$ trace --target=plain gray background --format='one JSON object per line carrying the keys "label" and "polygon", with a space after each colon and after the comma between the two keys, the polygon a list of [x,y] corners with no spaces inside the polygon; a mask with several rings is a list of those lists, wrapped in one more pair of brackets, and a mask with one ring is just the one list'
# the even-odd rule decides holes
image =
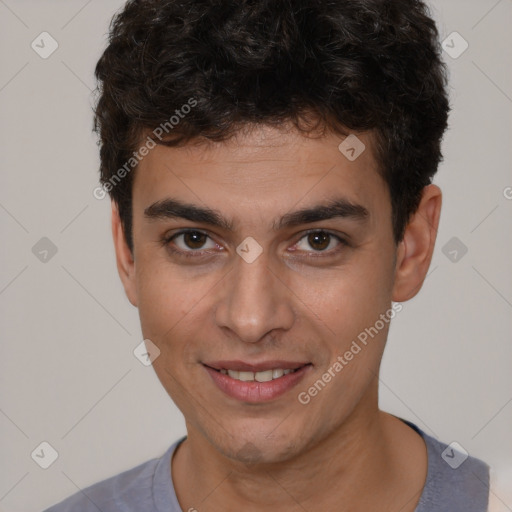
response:
{"label": "plain gray background", "polygon": [[[0,224],[2,229],[0,300],[2,327],[0,426],[1,445],[0,510],[36,512],[91,484],[159,455],[185,431],[183,418],[161,386],[152,368],[143,366],[132,353],[142,339],[137,312],[126,299],[117,275],[111,238],[108,199],[96,200],[91,193],[98,183],[98,148],[91,130],[95,64],[104,46],[108,22],[124,2],[109,0],[0,0],[0,128],[1,142]],[[445,442],[457,441],[470,453],[485,460],[512,483],[512,321],[512,187],[512,142],[511,0],[438,0],[430,3],[443,40],[456,30],[470,46],[457,59],[443,53],[450,70],[451,122],[443,143],[444,160],[435,181],[444,191],[444,203],[436,250],[424,288],[393,321],[381,375],[381,408],[410,420]],[[58,452],[58,459],[47,469],[42,469],[30,455],[45,440]],[[30,45],[46,30],[60,46],[45,60]],[[512,510],[512,493],[500,495],[504,510]],[[58,250],[55,255],[43,253],[46,236]],[[450,38],[453,51],[461,50],[461,40]]]}

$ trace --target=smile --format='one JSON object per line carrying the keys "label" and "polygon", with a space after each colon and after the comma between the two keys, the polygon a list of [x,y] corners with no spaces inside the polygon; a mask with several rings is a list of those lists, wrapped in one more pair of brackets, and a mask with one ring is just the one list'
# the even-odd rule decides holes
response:
{"label": "smile", "polygon": [[247,382],[253,381],[262,382],[268,382],[282,377],[290,373],[297,371],[297,369],[283,369],[280,368],[276,369],[272,369],[258,372],[244,371],[228,370],[224,369],[218,370],[225,375],[229,375],[233,379],[242,381]]}
{"label": "smile", "polygon": [[225,395],[243,401],[252,403],[265,402],[280,397],[298,384],[312,367],[311,363],[286,363],[280,364],[268,363],[256,366],[233,362],[226,363],[221,362],[213,364],[202,364],[216,385]]}

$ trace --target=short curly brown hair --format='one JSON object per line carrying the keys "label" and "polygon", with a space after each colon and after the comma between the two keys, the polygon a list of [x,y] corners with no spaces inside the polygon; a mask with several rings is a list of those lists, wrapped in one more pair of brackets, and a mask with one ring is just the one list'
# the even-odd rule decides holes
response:
{"label": "short curly brown hair", "polygon": [[[96,65],[99,97],[96,105],[94,127],[100,138],[101,182],[118,206],[128,245],[132,248],[132,191],[133,173],[127,172],[112,187],[112,178],[132,157],[146,132],[166,123],[174,113],[185,112],[172,127],[171,136],[161,139],[158,144],[180,145],[199,137],[217,141],[227,140],[245,123],[277,125],[289,120],[301,131],[311,129],[311,119],[317,119],[316,125],[335,132],[373,130],[380,172],[388,184],[391,198],[395,241],[400,241],[410,216],[417,209],[423,188],[430,183],[442,158],[441,143],[450,110],[447,92],[446,64],[442,61],[437,28],[426,5],[421,0],[129,0],[111,22],[108,46]],[[192,109],[180,110],[192,100],[196,103]]]}

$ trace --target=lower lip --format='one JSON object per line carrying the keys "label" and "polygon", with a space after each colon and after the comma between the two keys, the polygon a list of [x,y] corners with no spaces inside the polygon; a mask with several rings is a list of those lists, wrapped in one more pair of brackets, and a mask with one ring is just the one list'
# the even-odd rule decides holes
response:
{"label": "lower lip", "polygon": [[260,403],[270,401],[286,393],[299,383],[310,369],[311,365],[307,365],[293,372],[271,381],[266,382],[248,381],[242,381],[234,379],[227,375],[213,369],[207,366],[203,365],[210,375],[217,387],[227,395],[241,401],[253,403]]}

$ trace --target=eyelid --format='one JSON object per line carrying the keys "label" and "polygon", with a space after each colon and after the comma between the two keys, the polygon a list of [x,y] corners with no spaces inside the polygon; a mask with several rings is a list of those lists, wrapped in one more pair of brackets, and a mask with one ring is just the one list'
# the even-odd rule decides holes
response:
{"label": "eyelid", "polygon": [[[176,238],[182,235],[189,233],[198,233],[204,235],[217,245],[220,246],[220,244],[206,231],[202,229],[196,228],[185,228],[175,232],[171,234],[166,234],[162,237],[161,242],[163,246],[169,246],[170,242]],[[186,251],[181,249],[172,249],[173,252],[186,255],[191,254],[199,254],[204,253],[211,252],[212,249],[199,249],[195,250],[191,249]]]}
{"label": "eyelid", "polygon": [[[350,246],[347,238],[330,230],[322,228],[313,228],[301,233],[294,244],[295,245],[308,235],[312,233],[324,233],[334,238],[338,241],[340,246]],[[312,254],[319,257],[323,255],[332,255],[337,253],[340,249],[335,248],[328,251],[300,251]]]}
{"label": "eyelid", "polygon": [[[211,240],[218,246],[222,246],[205,230],[197,228],[184,228],[171,234],[167,234],[163,236],[161,241],[163,246],[169,248],[167,249],[174,253],[186,257],[195,257],[199,258],[205,255],[211,254],[212,249],[183,250],[181,249],[171,248],[170,242],[179,236],[192,232],[199,233],[205,236]],[[338,241],[340,246],[345,247],[350,245],[347,238],[330,230],[321,228],[311,228],[300,233],[293,246],[312,233],[324,233],[334,238]],[[342,249],[338,248],[337,248],[326,251],[297,251],[314,255],[309,257],[326,257],[337,254]]]}

